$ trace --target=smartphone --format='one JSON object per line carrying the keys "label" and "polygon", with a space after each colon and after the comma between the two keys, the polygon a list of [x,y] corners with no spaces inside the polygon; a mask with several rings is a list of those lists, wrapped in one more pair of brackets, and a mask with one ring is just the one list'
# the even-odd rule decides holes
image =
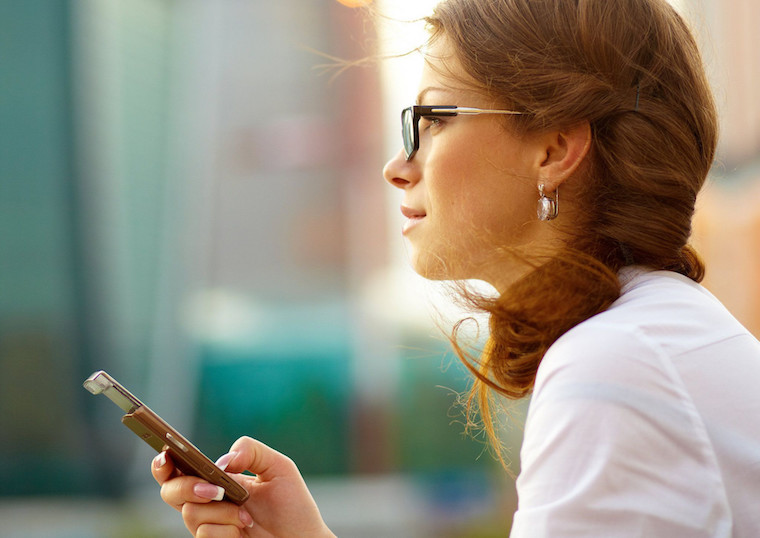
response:
{"label": "smartphone", "polygon": [[84,387],[93,394],[104,394],[127,413],[122,417],[122,423],[158,452],[167,451],[176,467],[185,474],[200,477],[211,483],[221,487],[225,490],[225,500],[241,505],[248,499],[248,491],[217,466],[182,435],[132,394],[105,371],[96,371],[84,383]]}

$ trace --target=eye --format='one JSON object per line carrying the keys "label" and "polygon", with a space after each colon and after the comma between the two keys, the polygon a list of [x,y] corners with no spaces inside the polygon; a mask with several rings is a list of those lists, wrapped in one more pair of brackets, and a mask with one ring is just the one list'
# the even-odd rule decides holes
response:
{"label": "eye", "polygon": [[434,128],[442,126],[444,124],[444,120],[440,117],[434,116],[423,116],[420,120],[420,124],[421,130],[425,131],[432,127]]}

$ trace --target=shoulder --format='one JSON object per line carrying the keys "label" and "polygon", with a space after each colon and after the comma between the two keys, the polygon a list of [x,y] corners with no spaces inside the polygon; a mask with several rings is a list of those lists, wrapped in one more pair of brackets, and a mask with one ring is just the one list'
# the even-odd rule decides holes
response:
{"label": "shoulder", "polygon": [[[720,473],[710,443],[689,392],[672,360],[673,352],[695,327],[679,322],[659,330],[674,311],[662,313],[663,290],[668,290],[665,302],[672,305],[684,299],[678,295],[686,291],[686,303],[694,305],[702,301],[700,289],[680,288],[682,283],[656,282],[660,292],[629,288],[612,308],[570,330],[551,347],[540,365],[526,423],[521,456],[522,471],[518,480],[519,509],[515,519],[516,536],[586,535],[588,521],[604,521],[605,536],[660,535],[716,536],[715,530],[730,521]],[[567,533],[573,527],[578,534]]]}
{"label": "shoulder", "polygon": [[534,391],[534,400],[541,399],[546,388],[568,391],[573,388],[577,390],[594,388],[599,389],[601,385],[612,387],[623,385],[629,387],[639,385],[643,387],[649,386],[657,378],[669,377],[665,362],[665,355],[660,344],[648,334],[636,319],[640,314],[633,315],[605,312],[578,325],[566,333],[551,346],[545,355],[538,370]]}
{"label": "shoulder", "polygon": [[692,358],[699,350],[718,345],[728,347],[728,342],[739,339],[755,340],[749,333],[725,308],[720,302],[701,286],[678,274],[662,271],[631,270],[622,275],[623,289],[621,296],[609,309],[581,323],[560,337],[548,350],[538,370],[535,392],[540,392],[545,385],[567,384],[588,382],[623,383],[627,386],[641,385],[645,387],[657,386],[661,382],[678,384],[679,380],[676,364],[683,357]]}
{"label": "shoulder", "polygon": [[563,335],[548,350],[539,368],[526,422],[518,486],[519,508],[515,518],[513,536],[588,536],[588,521],[596,521],[595,530],[606,536],[714,536],[730,534],[731,516],[721,470],[700,409],[705,409],[705,398],[714,395],[723,414],[726,410],[723,386],[739,387],[737,379],[758,379],[750,374],[758,369],[760,355],[757,341],[701,286],[673,273],[638,270],[624,275],[623,294],[609,309],[581,323]]}

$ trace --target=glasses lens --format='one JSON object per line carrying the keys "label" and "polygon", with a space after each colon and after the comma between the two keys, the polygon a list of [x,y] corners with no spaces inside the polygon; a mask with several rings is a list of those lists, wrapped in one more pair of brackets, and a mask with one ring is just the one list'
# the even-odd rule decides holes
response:
{"label": "glasses lens", "polygon": [[402,111],[402,133],[403,141],[406,157],[409,158],[414,151],[415,147],[414,136],[413,113],[412,108],[407,108]]}

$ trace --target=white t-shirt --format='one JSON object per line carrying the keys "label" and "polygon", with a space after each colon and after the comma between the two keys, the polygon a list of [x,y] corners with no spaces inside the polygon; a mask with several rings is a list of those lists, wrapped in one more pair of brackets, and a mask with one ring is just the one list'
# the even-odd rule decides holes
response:
{"label": "white t-shirt", "polygon": [[705,288],[674,272],[628,268],[621,272],[624,293],[609,309],[572,328],[550,347],[539,368],[526,422],[517,487],[519,501],[511,538],[617,537],[678,538],[721,537],[760,538],[760,343]]}

